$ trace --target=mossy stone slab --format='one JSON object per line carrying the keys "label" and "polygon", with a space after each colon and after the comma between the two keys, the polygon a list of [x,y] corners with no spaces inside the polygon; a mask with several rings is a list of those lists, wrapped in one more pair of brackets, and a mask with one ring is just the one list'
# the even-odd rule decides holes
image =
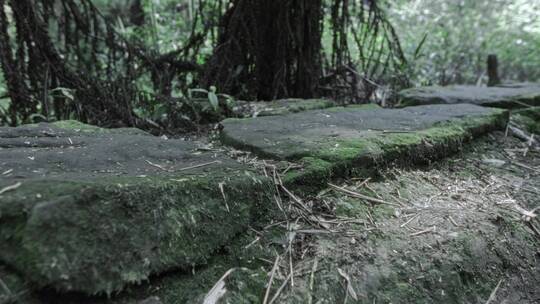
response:
{"label": "mossy stone slab", "polygon": [[417,162],[439,158],[447,155],[460,149],[463,142],[492,130],[503,128],[507,121],[507,112],[499,109],[487,108],[469,104],[456,105],[432,105],[393,109],[335,108],[278,116],[247,119],[228,119],[223,122],[222,141],[238,148],[248,149],[263,157],[304,163],[304,169],[289,171],[283,180],[297,186],[310,186],[315,190],[325,185],[327,180],[334,176],[357,175],[368,174],[379,163],[399,160],[407,162]]}
{"label": "mossy stone slab", "polygon": [[404,90],[399,93],[400,106],[408,106],[434,104],[450,104],[467,103],[485,106],[505,108],[519,108],[525,105],[540,105],[540,83],[519,83],[515,84],[511,84],[494,87],[484,87],[463,85],[445,86],[434,86],[413,88]]}
{"label": "mossy stone slab", "polygon": [[326,99],[299,99],[291,98],[289,99],[283,99],[269,102],[263,101],[245,102],[247,101],[238,101],[233,109],[233,113],[238,117],[256,117],[282,115],[310,110],[323,109],[336,106],[336,102]]}
{"label": "mossy stone slab", "polygon": [[107,293],[120,290],[127,284],[146,280],[150,275],[173,269],[187,269],[204,263],[214,252],[247,227],[252,219],[260,217],[269,204],[272,188],[270,182],[227,156],[218,153],[199,151],[197,143],[149,136],[134,129],[112,130],[95,129],[88,126],[69,128],[61,124],[41,124],[12,128],[0,128],[0,227],[0,260],[23,276],[35,288],[49,287],[63,291],[74,291],[88,294]]}

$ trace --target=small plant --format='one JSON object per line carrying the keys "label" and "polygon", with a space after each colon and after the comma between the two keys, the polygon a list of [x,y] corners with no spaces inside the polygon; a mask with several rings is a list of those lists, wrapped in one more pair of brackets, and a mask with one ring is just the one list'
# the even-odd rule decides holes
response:
{"label": "small plant", "polygon": [[58,97],[63,98],[70,101],[74,101],[74,90],[72,89],[62,87],[59,87],[52,89],[50,92],[51,97]]}
{"label": "small plant", "polygon": [[[191,89],[188,90],[188,98],[191,100],[201,100],[194,96],[194,93],[206,94],[206,100],[208,103],[207,107],[203,107],[203,111],[207,110],[209,105],[210,110],[212,110],[217,114],[221,113],[221,108],[227,111],[231,109],[234,105],[234,99],[232,96],[225,94],[218,94],[215,86],[212,86],[207,90],[199,88]],[[221,98],[222,102],[219,102]]]}

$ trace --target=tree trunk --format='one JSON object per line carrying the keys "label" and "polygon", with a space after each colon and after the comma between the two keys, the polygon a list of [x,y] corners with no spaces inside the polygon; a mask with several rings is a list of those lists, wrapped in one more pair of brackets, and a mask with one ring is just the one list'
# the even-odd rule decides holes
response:
{"label": "tree trunk", "polygon": [[322,0],[234,0],[232,6],[223,17],[219,40],[214,53],[208,64],[203,82],[208,86],[215,85],[219,91],[247,98],[256,98],[262,100],[268,100],[285,97],[296,97],[307,98],[316,96],[318,81],[321,74],[321,64]]}
{"label": "tree trunk", "polygon": [[144,11],[142,5],[142,1],[140,0],[133,0],[131,4],[129,9],[130,11],[130,23],[136,26],[143,26],[145,22],[145,16]]}
{"label": "tree trunk", "polygon": [[498,73],[498,59],[496,55],[492,54],[488,56],[487,63],[488,84],[488,86],[495,86],[501,83]]}

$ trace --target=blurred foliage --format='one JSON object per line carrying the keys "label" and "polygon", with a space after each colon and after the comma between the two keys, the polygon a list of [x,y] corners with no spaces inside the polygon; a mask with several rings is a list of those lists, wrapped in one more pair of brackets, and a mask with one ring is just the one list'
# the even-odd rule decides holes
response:
{"label": "blurred foliage", "polygon": [[7,94],[7,90],[5,81],[2,73],[0,71],[0,125],[5,124],[7,125],[9,121],[7,120],[8,114],[7,116],[9,105],[9,98]]}
{"label": "blurred foliage", "polygon": [[[347,1],[323,0],[322,41],[320,95],[350,102],[361,102],[385,99],[385,94],[408,86],[438,84],[444,85],[457,83],[486,84],[486,61],[488,54],[498,54],[500,74],[503,81],[540,81],[540,1],[522,0],[467,0],[445,1],[417,0],[351,0]],[[116,65],[110,65],[110,55],[101,49],[91,58],[87,58],[93,45],[81,41],[80,54],[69,50],[58,24],[50,23],[49,34],[59,52],[75,71],[86,69],[96,75],[106,75],[101,80],[107,84],[112,79],[121,86],[115,96],[124,98],[135,117],[141,118],[142,127],[154,126],[160,130],[192,128],[200,124],[217,120],[229,114],[234,98],[221,93],[226,90],[201,81],[201,72],[215,53],[222,17],[232,5],[233,0],[91,0],[99,11],[99,21],[106,36],[96,37],[97,43],[115,45]],[[43,90],[28,92],[39,97],[32,100],[37,115],[18,117],[8,115],[10,104],[5,82],[0,74],[0,124],[18,124],[30,119],[80,119],[76,111],[72,111],[59,118],[55,118],[55,109],[45,109],[42,103],[59,101],[75,110],[83,92],[61,82],[55,84],[46,77],[27,81],[51,84]],[[10,8],[6,3],[7,32],[13,39],[17,35]],[[44,65],[42,74],[47,74],[49,68]],[[135,124],[131,120],[122,124]],[[12,44],[11,49],[17,50],[17,46]],[[249,82],[239,81],[247,86]]]}
{"label": "blurred foliage", "polygon": [[106,126],[135,126],[160,132],[164,130],[191,129],[206,121],[205,103],[210,105],[212,120],[222,112],[209,101],[193,103],[186,94],[187,89],[198,86],[196,79],[214,42],[218,23],[223,10],[220,6],[229,0],[208,1],[204,0],[165,1],[133,0],[105,1],[99,0],[53,0],[44,2],[37,0],[1,0],[0,5],[1,36],[0,43],[2,67],[9,85],[10,102],[7,113],[0,113],[1,124],[16,125],[41,120],[77,119],[88,123]]}
{"label": "blurred foliage", "polygon": [[540,80],[540,11],[540,1],[522,0],[467,0],[445,1],[419,0],[388,1],[388,14],[390,21],[398,31],[403,49],[409,59],[417,58],[411,61],[409,75],[414,83],[421,85],[430,84],[444,85],[457,83],[486,84],[486,62],[488,54],[497,54],[499,61],[499,74],[504,81],[535,81]]}
{"label": "blurred foliage", "polygon": [[[111,21],[118,33],[130,41],[144,46],[155,54],[166,54],[185,49],[187,53],[180,55],[203,67],[208,58],[212,54],[217,37],[217,25],[224,10],[223,6],[224,0],[209,1],[191,0],[94,0],[95,5],[100,8]],[[175,98],[188,98],[188,89],[198,85],[195,81],[197,77],[194,72],[186,72],[172,80],[171,96]],[[151,74],[140,76],[136,84],[147,93],[154,94],[154,87],[151,83]],[[137,22],[133,20],[134,6],[140,6],[141,19]],[[197,34],[201,34],[200,44],[193,48],[189,44]]]}

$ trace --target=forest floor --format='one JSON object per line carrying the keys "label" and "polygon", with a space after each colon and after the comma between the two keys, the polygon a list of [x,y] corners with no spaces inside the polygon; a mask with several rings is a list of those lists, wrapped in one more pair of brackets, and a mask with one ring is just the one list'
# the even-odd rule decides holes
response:
{"label": "forest floor", "polygon": [[[540,227],[534,211],[540,209],[540,154],[538,150],[529,150],[521,141],[497,132],[475,142],[459,155],[419,168],[389,169],[382,172],[380,178],[373,180],[348,179],[307,200],[312,200],[314,205],[328,206],[324,213],[335,214],[333,220],[326,222],[327,228],[315,227],[294,239],[294,283],[289,274],[286,257],[275,277],[277,285],[289,279],[277,302],[314,303],[472,303],[538,303],[540,299],[540,246]],[[379,199],[371,202],[361,198],[358,194]]]}
{"label": "forest floor", "polygon": [[[221,250],[220,254],[207,266],[193,269],[191,274],[175,272],[153,278],[148,284],[103,302],[132,303],[145,299],[149,303],[215,303],[210,300],[221,298],[221,303],[523,303],[538,303],[540,299],[540,225],[535,213],[540,207],[540,152],[516,138],[500,132],[494,132],[475,141],[455,156],[423,166],[389,166],[371,179],[348,178],[337,181],[314,196],[297,196],[284,189],[284,196],[291,200],[289,207],[272,217],[272,221],[255,224],[243,234]],[[270,170],[271,163],[255,158],[249,153],[232,150],[244,162]]]}
{"label": "forest floor", "polygon": [[[535,213],[540,207],[540,151],[529,147],[525,142],[501,132],[494,132],[475,141],[454,156],[423,166],[390,166],[369,179],[348,178],[337,181],[314,196],[297,196],[285,189],[283,194],[291,200],[289,207],[272,217],[272,221],[255,224],[243,234],[221,250],[219,255],[207,266],[193,269],[191,274],[174,272],[154,278],[144,288],[134,289],[110,302],[123,304],[145,299],[150,303],[210,303],[219,298],[222,303],[508,303],[538,303],[540,298],[540,225]],[[245,162],[257,167],[271,168],[272,164],[253,157],[250,153],[231,151]]]}

